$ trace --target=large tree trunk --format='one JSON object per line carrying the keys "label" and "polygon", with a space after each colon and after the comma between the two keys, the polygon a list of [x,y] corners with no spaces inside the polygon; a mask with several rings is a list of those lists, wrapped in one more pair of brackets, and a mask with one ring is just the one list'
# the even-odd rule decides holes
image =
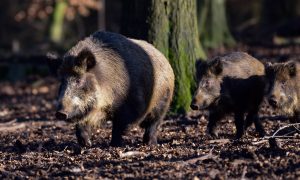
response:
{"label": "large tree trunk", "polygon": [[173,110],[176,112],[186,112],[189,108],[192,96],[191,91],[195,86],[194,71],[194,65],[197,58],[205,58],[205,55],[200,45],[198,37],[198,32],[196,14],[196,0],[151,0],[151,6],[148,19],[150,30],[149,28],[148,40],[163,53],[169,59],[174,71],[176,77],[175,84],[175,94],[173,102]]}
{"label": "large tree trunk", "polygon": [[198,37],[198,31],[196,15],[196,0],[126,0],[123,4],[123,19],[122,34],[127,36],[146,40],[153,44],[158,49],[168,58],[173,68],[176,77],[175,84],[175,93],[173,101],[173,111],[182,113],[186,112],[189,108],[192,96],[192,91],[195,87],[194,70],[194,66],[196,59],[205,58],[205,54],[201,47]]}
{"label": "large tree trunk", "polygon": [[215,48],[219,47],[223,45],[231,46],[235,44],[235,42],[232,36],[228,26],[226,15],[226,4],[225,0],[197,0],[197,6],[199,31],[200,31],[201,42],[205,48]]}

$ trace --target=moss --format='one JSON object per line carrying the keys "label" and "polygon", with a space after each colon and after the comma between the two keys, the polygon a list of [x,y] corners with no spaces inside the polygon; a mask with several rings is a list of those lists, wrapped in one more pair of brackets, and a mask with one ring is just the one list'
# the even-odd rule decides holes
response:
{"label": "moss", "polygon": [[152,5],[150,11],[151,16],[149,17],[148,21],[150,25],[150,28],[148,38],[153,45],[157,48],[167,57],[168,57],[169,53],[169,36],[168,38],[169,30],[169,26],[170,26],[168,17],[169,13],[168,2],[163,0],[154,0],[153,2],[152,0]]}
{"label": "moss", "polygon": [[198,39],[198,32],[196,14],[196,0],[152,0],[149,22],[150,26],[149,35],[149,41],[165,55],[169,60],[175,74],[175,91],[172,106],[172,112],[183,113],[188,111],[192,96],[192,92],[195,87],[194,73],[195,69],[194,66],[196,58],[205,58],[205,54]]}

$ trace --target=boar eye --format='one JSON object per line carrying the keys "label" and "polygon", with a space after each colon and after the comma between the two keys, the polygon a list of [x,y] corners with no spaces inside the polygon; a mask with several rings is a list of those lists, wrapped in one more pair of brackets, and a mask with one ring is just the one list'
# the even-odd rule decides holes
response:
{"label": "boar eye", "polygon": [[212,84],[210,80],[208,80],[204,82],[203,86],[204,88],[208,88],[211,87],[211,83]]}
{"label": "boar eye", "polygon": [[82,86],[84,82],[83,79],[76,79],[75,82],[78,87],[81,87]]}
{"label": "boar eye", "polygon": [[282,84],[280,85],[285,86],[286,85],[286,81],[280,83]]}

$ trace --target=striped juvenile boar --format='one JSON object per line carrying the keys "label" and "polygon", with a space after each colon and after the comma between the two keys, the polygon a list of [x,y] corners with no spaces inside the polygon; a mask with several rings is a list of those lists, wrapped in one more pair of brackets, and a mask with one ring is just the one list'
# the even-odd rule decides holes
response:
{"label": "striped juvenile boar", "polygon": [[83,146],[91,146],[90,137],[93,129],[97,128],[103,121],[110,120],[113,122],[111,145],[119,147],[122,143],[122,136],[129,125],[135,123],[139,123],[141,127],[145,129],[143,142],[147,144],[157,144],[157,130],[163,119],[169,107],[172,98],[174,87],[174,76],[173,71],[168,61],[160,52],[147,42],[139,40],[129,39],[121,35],[113,33],[99,31],[86,38],[78,43],[65,54],[61,59],[52,57],[52,67],[57,67],[61,82],[58,99],[58,108],[56,113],[56,117],[61,120],[66,120],[76,124],[76,134],[79,144]]}

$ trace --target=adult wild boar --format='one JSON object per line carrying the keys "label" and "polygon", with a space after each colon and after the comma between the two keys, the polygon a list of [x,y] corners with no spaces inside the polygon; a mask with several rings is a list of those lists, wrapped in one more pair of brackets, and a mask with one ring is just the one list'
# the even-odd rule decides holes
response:
{"label": "adult wild boar", "polygon": [[[223,56],[219,56],[209,61],[205,62],[197,61],[196,63],[197,77],[198,81],[197,82],[198,86],[193,98],[191,105],[191,108],[195,110],[209,110],[209,115],[207,129],[208,134],[213,137],[217,137],[216,125],[219,120],[230,113],[234,113],[234,117],[236,129],[236,138],[240,138],[244,135],[244,130],[254,122],[257,130],[260,136],[264,136],[265,132],[259,120],[258,115],[259,108],[264,96],[264,90],[265,86],[264,77],[264,65],[259,61],[246,53],[240,52],[233,52]],[[244,119],[245,113],[247,115],[245,121]]]}
{"label": "adult wild boar", "polygon": [[147,144],[157,144],[157,130],[163,119],[169,107],[172,98],[174,87],[174,76],[173,71],[167,59],[156,49],[150,44],[145,41],[130,39],[118,34],[99,31],[79,42],[72,48],[61,58],[57,58],[51,57],[52,67],[58,68],[58,74],[61,78],[56,116],[59,120],[65,120],[76,123],[76,134],[79,144],[83,146],[91,146],[90,137],[93,129],[97,128],[103,121],[110,120],[113,122],[111,145],[118,146],[122,144],[122,136],[129,125],[135,123],[139,123],[141,127],[145,129],[143,138],[143,142]]}
{"label": "adult wild boar", "polygon": [[266,77],[268,78],[270,85],[268,96],[268,101],[271,106],[280,111],[284,114],[289,116],[292,122],[300,122],[300,63],[293,61],[289,61],[284,63],[280,63],[268,64],[266,67]]}

